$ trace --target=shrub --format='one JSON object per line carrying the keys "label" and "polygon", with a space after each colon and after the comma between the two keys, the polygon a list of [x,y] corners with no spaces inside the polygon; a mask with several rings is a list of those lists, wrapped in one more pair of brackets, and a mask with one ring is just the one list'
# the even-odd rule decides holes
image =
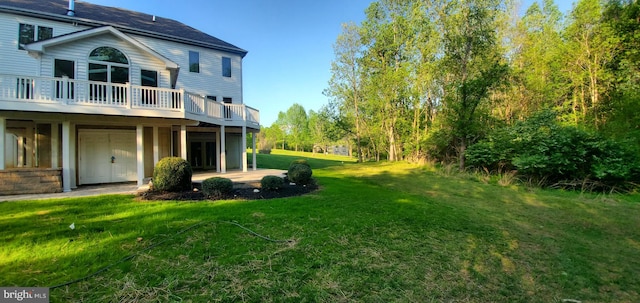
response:
{"label": "shrub", "polygon": [[288,172],[288,179],[292,182],[299,184],[308,184],[311,180],[312,170],[306,161],[303,163],[295,163],[296,161],[289,166]]}
{"label": "shrub", "polygon": [[192,169],[190,164],[185,160],[179,157],[165,157],[156,164],[153,174],[153,189],[160,191],[178,192],[192,189]]}
{"label": "shrub", "polygon": [[296,159],[290,163],[289,169],[293,166],[298,164],[307,166],[307,167],[311,168],[306,159]]}
{"label": "shrub", "polygon": [[264,190],[277,190],[283,187],[284,186],[284,182],[283,178],[276,176],[266,176],[261,179],[261,188]]}
{"label": "shrub", "polygon": [[227,178],[217,177],[214,177],[206,179],[202,182],[202,190],[206,196],[218,198],[223,197],[229,194],[233,191],[233,184],[231,180]]}
{"label": "shrub", "polygon": [[640,159],[637,152],[633,151],[630,144],[621,144],[593,133],[570,126],[563,126],[558,123],[554,111],[542,111],[526,120],[496,131],[489,135],[487,139],[469,147],[466,152],[467,161],[471,165],[493,171],[517,170],[518,174],[526,179],[535,180],[543,180],[544,185],[551,185],[561,182],[570,184],[589,181],[598,183],[600,188],[626,186],[625,182],[630,182],[636,179],[640,170]]}

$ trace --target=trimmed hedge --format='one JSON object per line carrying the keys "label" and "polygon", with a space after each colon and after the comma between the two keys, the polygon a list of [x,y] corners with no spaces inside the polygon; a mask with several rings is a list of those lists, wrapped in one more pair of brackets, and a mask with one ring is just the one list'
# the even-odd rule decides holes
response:
{"label": "trimmed hedge", "polygon": [[299,184],[309,184],[311,180],[312,170],[309,164],[303,159],[299,159],[301,160],[296,160],[291,163],[288,170],[288,179],[292,182]]}
{"label": "trimmed hedge", "polygon": [[276,190],[281,189],[284,185],[284,179],[280,177],[276,176],[264,176],[261,180],[261,189],[264,190]]}
{"label": "trimmed hedge", "polygon": [[233,184],[231,180],[227,178],[217,177],[214,177],[206,179],[202,182],[202,189],[205,195],[211,197],[223,197],[229,194],[233,191]]}
{"label": "trimmed hedge", "polygon": [[178,192],[192,189],[192,174],[193,174],[191,165],[185,160],[179,157],[165,157],[158,162],[154,168],[153,177],[153,189],[160,191]]}

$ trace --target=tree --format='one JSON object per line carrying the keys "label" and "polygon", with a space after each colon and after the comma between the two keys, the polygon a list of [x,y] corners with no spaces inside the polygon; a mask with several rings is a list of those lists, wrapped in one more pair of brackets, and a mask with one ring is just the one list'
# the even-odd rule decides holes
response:
{"label": "tree", "polygon": [[566,71],[570,78],[570,103],[571,119],[575,124],[586,123],[597,129],[603,123],[600,110],[607,105],[601,103],[606,100],[612,77],[606,67],[612,61],[618,42],[609,27],[602,25],[602,7],[599,0],[579,0],[569,15],[569,23],[564,33],[567,41],[567,49],[565,53]]}
{"label": "tree", "polygon": [[360,107],[362,96],[362,72],[360,64],[357,62],[361,59],[362,53],[362,45],[360,41],[359,29],[354,23],[347,23],[342,25],[342,32],[338,37],[333,47],[334,49],[335,58],[331,65],[332,76],[329,83],[329,88],[325,91],[325,95],[332,97],[339,102],[339,106],[342,110],[344,118],[350,120],[355,128],[355,132],[357,155],[358,163],[363,161],[361,138],[361,111]]}
{"label": "tree", "polygon": [[499,9],[499,2],[494,0],[479,0],[477,1],[463,1],[447,3],[441,12],[440,18],[443,34],[443,42],[444,54],[442,62],[442,66],[445,73],[445,95],[443,101],[447,124],[451,129],[457,148],[460,169],[465,170],[465,150],[470,142],[479,131],[479,123],[482,119],[479,113],[483,104],[488,101],[489,92],[499,84],[508,71],[498,50],[495,28],[496,13]]}

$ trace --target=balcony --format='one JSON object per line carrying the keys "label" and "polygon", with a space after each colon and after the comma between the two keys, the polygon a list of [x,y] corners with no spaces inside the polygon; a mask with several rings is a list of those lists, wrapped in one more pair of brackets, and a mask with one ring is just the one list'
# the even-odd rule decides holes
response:
{"label": "balcony", "polygon": [[71,79],[65,78],[22,76],[0,74],[0,110],[6,110],[112,115],[139,117],[154,117],[190,119],[219,125],[232,126],[246,126],[252,128],[259,128],[260,119],[258,110],[243,104],[227,104],[207,99],[203,96],[188,92],[182,89],[171,89]]}

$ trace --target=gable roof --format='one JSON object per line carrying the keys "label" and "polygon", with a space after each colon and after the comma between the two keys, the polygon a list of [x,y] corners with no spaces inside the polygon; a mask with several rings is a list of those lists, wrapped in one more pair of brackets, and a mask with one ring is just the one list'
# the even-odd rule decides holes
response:
{"label": "gable roof", "polygon": [[156,58],[164,63],[167,69],[175,69],[179,68],[179,65],[151,49],[145,45],[133,39],[110,26],[104,26],[58,36],[48,39],[35,42],[25,45],[25,49],[29,52],[40,53],[44,52],[45,48],[79,40],[102,34],[109,33],[123,40],[128,42],[138,48]]}
{"label": "gable roof", "polygon": [[238,54],[243,57],[247,54],[247,51],[175,20],[119,8],[98,5],[82,1],[75,1],[75,16],[67,16],[68,6],[68,0],[0,0],[0,11],[6,11],[19,14],[60,21],[72,22],[93,27],[104,26],[112,26],[125,33],[130,33],[198,46],[213,49],[225,51]]}

